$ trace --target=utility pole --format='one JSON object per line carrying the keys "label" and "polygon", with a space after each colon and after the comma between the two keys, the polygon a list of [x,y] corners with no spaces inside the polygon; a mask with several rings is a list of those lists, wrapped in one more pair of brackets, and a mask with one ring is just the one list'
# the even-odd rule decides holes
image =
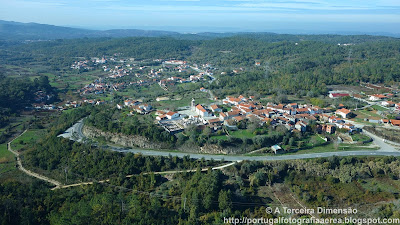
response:
{"label": "utility pole", "polygon": [[67,171],[68,171],[66,166],[64,170],[65,174],[65,179],[66,179],[65,183],[67,184]]}

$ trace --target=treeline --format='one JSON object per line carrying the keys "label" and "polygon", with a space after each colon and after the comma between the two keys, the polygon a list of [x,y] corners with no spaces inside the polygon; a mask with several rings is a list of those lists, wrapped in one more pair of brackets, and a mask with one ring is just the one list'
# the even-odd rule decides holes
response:
{"label": "treeline", "polygon": [[7,127],[0,134],[0,143],[2,143],[9,137],[10,123],[11,118],[15,116],[15,114],[22,110],[26,107],[30,107],[34,100],[35,95],[34,94],[38,91],[42,91],[47,94],[55,94],[55,90],[51,86],[47,77],[43,76],[34,79],[33,82],[27,78],[9,78],[0,73],[0,128]]}
{"label": "treeline", "polygon": [[[283,191],[291,192],[304,203],[307,208],[342,206],[340,208],[355,207],[359,211],[354,217],[361,217],[366,214],[383,218],[399,218],[398,202],[399,196],[397,182],[399,178],[400,160],[394,157],[330,157],[319,159],[263,162],[247,161],[226,168],[223,172],[218,170],[202,172],[198,169],[196,172],[175,174],[170,180],[155,174],[141,174],[128,178],[121,175],[114,177],[107,183],[50,191],[49,187],[39,182],[28,184],[8,181],[0,184],[0,219],[3,224],[148,224],[222,224],[224,217],[260,217],[269,218],[281,215],[266,214],[265,207],[274,207],[276,203],[270,196],[274,194],[264,191],[269,190],[276,192],[278,186]],[[135,164],[142,160],[151,163],[158,158],[135,156],[137,159],[132,158],[127,164]],[[125,160],[112,157],[107,159],[116,163]],[[116,175],[120,170],[116,166],[110,168]],[[88,161],[97,160],[92,156],[86,156]],[[143,164],[143,172],[147,170]]]}

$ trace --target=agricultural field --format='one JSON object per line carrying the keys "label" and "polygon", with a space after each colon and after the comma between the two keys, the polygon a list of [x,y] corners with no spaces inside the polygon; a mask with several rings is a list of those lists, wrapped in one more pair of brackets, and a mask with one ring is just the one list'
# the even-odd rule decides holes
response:
{"label": "agricultural field", "polygon": [[18,151],[24,150],[24,149],[26,146],[27,145],[33,144],[41,138],[44,132],[45,131],[41,130],[31,129],[33,130],[29,130],[26,132],[21,136],[13,141],[11,145],[12,149]]}

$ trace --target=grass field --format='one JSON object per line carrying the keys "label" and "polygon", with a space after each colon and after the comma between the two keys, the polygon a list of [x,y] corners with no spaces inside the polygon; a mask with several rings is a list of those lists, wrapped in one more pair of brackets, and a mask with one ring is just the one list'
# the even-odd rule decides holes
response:
{"label": "grass field", "polygon": [[255,135],[252,133],[246,130],[239,130],[235,131],[231,131],[230,134],[230,135],[234,137],[241,138],[245,137],[248,138],[252,138],[257,135]]}
{"label": "grass field", "polygon": [[380,111],[387,111],[387,109],[381,106],[377,105],[372,105],[374,106],[370,106],[374,109]]}
{"label": "grass field", "polygon": [[4,179],[7,179],[14,176],[10,175],[10,171],[12,173],[16,171],[14,156],[11,152],[7,150],[7,144],[0,144],[0,181]]}
{"label": "grass field", "polygon": [[359,142],[366,141],[367,141],[371,139],[371,138],[365,135],[361,134],[353,134],[355,135],[351,135],[351,136],[354,142],[355,141]]}
{"label": "grass field", "polygon": [[23,149],[27,144],[31,144],[37,142],[35,141],[39,140],[44,131],[40,130],[28,130],[27,132],[23,134],[23,135],[12,142],[11,146],[13,150],[19,151]]}
{"label": "grass field", "polygon": [[7,144],[1,144],[0,147],[0,163],[10,162],[13,161],[14,156],[11,152],[7,150]]}

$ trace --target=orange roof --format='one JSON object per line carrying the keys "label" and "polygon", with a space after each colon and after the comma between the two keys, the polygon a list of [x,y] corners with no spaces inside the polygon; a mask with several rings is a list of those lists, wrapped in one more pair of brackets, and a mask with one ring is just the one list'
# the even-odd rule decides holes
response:
{"label": "orange roof", "polygon": [[343,108],[338,110],[335,112],[340,112],[345,114],[349,114],[351,111],[347,109]]}
{"label": "orange roof", "polygon": [[171,116],[177,113],[175,112],[171,111],[166,114],[167,115]]}
{"label": "orange roof", "polygon": [[214,119],[211,119],[207,121],[210,123],[215,123],[220,122],[220,119],[218,118]]}
{"label": "orange roof", "polygon": [[214,105],[209,106],[214,110],[220,108],[218,106],[214,104]]}
{"label": "orange roof", "polygon": [[199,104],[195,107],[198,109],[203,112],[207,112],[206,111],[202,105]]}
{"label": "orange roof", "polygon": [[242,116],[238,116],[236,117],[233,118],[237,121],[240,121],[244,119],[244,117]]}
{"label": "orange roof", "polygon": [[392,125],[399,126],[400,126],[400,120],[391,120]]}

